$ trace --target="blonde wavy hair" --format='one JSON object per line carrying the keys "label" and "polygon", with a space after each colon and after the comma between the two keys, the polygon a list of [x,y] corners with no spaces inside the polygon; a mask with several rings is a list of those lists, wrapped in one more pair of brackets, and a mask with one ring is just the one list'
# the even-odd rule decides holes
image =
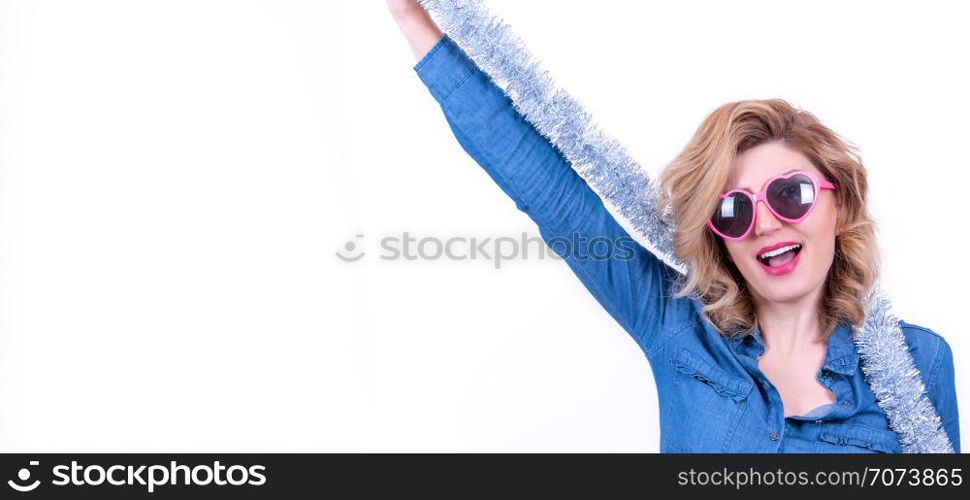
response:
{"label": "blonde wavy hair", "polygon": [[839,189],[834,192],[839,207],[834,261],[827,276],[818,310],[824,326],[823,335],[826,340],[842,320],[854,325],[862,325],[864,310],[861,300],[877,279],[880,260],[875,234],[876,226],[868,210],[868,190],[867,175],[856,147],[822,124],[815,116],[780,99],[732,101],[719,107],[705,119],[681,153],[665,167],[659,176],[659,210],[668,212],[674,227],[673,245],[677,256],[689,264],[689,272],[682,278],[675,296],[681,298],[695,291],[711,322],[723,335],[730,336],[752,329],[757,321],[753,300],[743,277],[731,259],[722,239],[705,227],[717,204],[717,196],[724,191],[735,158],[750,148],[775,141],[803,154]]}

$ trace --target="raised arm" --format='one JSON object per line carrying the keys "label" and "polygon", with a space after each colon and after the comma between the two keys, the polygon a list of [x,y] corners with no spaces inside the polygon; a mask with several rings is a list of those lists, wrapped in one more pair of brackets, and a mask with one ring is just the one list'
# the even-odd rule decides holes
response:
{"label": "raised arm", "polygon": [[417,60],[415,71],[440,105],[455,137],[466,151],[538,226],[541,236],[552,249],[561,255],[590,292],[648,353],[690,323],[691,311],[687,299],[670,299],[672,281],[678,273],[634,241],[609,213],[598,196],[570,166],[557,149],[515,110],[511,101],[462,51],[447,35],[442,35],[433,21],[413,0],[389,0],[389,5]]}

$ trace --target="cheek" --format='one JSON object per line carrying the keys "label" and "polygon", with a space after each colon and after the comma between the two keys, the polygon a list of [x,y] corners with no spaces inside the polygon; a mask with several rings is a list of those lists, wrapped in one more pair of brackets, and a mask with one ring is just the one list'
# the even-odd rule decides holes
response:
{"label": "cheek", "polygon": [[743,268],[747,266],[757,264],[753,260],[750,262],[746,262],[745,255],[750,255],[753,250],[748,249],[740,245],[734,244],[726,244],[729,256],[736,267]]}
{"label": "cheek", "polygon": [[827,203],[822,206],[816,207],[816,213],[813,213],[808,222],[807,227],[812,237],[823,238],[833,238],[837,232],[838,220],[838,214],[836,206],[832,203]]}

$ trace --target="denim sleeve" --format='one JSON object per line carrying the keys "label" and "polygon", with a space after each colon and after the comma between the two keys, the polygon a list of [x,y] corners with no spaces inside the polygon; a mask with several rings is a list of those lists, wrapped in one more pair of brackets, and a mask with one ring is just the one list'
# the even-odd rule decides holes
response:
{"label": "denim sleeve", "polygon": [[453,133],[462,147],[515,203],[517,208],[534,220],[545,243],[565,260],[584,285],[607,311],[648,353],[673,334],[672,330],[684,326],[688,317],[684,307],[673,308],[669,295],[676,271],[632,239],[607,210],[600,198],[571,167],[559,151],[515,110],[509,97],[445,34],[413,68],[440,105]]}
{"label": "denim sleeve", "polygon": [[935,367],[931,375],[927,390],[928,395],[936,408],[942,420],[944,429],[947,433],[956,452],[960,454],[959,418],[955,382],[954,364],[952,351],[948,343],[941,338],[940,347],[934,363]]}

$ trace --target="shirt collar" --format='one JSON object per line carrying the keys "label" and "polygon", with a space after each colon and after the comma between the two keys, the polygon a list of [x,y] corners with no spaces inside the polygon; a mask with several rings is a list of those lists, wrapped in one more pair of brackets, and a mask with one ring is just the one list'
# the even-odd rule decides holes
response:
{"label": "shirt collar", "polygon": [[[856,372],[858,366],[859,356],[851,336],[852,330],[850,324],[845,321],[840,321],[828,341],[825,361],[822,368],[827,370],[845,375],[850,375]],[[752,341],[763,350],[764,344],[759,325],[755,324],[752,329],[737,334],[730,339],[742,343]]]}

